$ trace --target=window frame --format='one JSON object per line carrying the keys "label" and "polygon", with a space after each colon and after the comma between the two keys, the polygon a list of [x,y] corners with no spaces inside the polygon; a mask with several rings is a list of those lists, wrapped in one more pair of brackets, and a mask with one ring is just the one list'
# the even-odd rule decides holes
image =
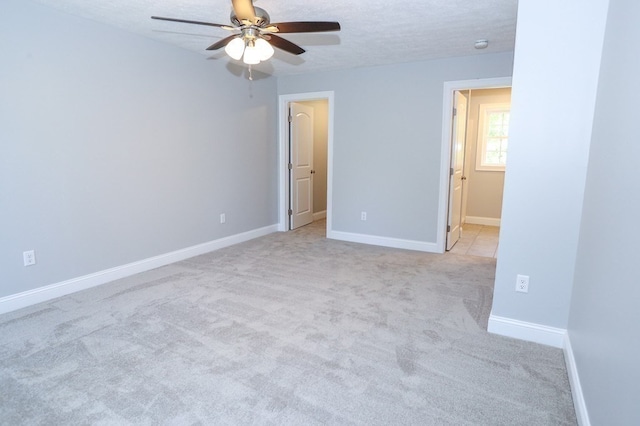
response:
{"label": "window frame", "polygon": [[[476,160],[475,169],[478,171],[499,171],[504,172],[506,167],[506,159],[504,164],[496,165],[484,164],[483,161],[486,149],[487,139],[486,129],[488,121],[489,114],[495,112],[510,112],[511,108],[511,103],[491,103],[489,104],[481,104],[479,108],[478,125],[478,134],[476,148]],[[507,141],[509,140],[509,136],[507,134]]]}

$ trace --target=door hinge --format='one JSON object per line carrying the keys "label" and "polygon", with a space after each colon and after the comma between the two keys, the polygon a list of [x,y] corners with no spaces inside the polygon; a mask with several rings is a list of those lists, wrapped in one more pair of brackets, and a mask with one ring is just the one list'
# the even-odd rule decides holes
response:
{"label": "door hinge", "polygon": [[457,114],[457,108],[453,108],[453,116],[455,117]]}
{"label": "door hinge", "polygon": [[291,216],[293,213],[292,209],[289,209],[288,211],[288,215]]}
{"label": "door hinge", "polygon": [[452,168],[450,168],[450,176],[453,176],[454,172],[454,169]]}
{"label": "door hinge", "polygon": [[289,163],[288,165],[288,169],[291,170],[292,170],[292,163]]}
{"label": "door hinge", "polygon": [[288,122],[291,123],[292,121],[292,117],[290,114],[288,117]]}
{"label": "door hinge", "polygon": [[447,227],[447,232],[451,232],[451,228],[449,224]]}

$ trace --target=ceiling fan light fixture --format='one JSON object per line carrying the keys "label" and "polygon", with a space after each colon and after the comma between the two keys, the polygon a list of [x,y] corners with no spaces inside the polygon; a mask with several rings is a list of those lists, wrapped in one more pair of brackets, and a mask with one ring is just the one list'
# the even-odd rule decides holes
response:
{"label": "ceiling fan light fixture", "polygon": [[238,37],[230,41],[225,47],[225,52],[232,58],[239,61],[242,57],[245,50],[245,43],[242,38]]}
{"label": "ceiling fan light fixture", "polygon": [[271,58],[274,54],[274,48],[265,40],[261,38],[255,39],[255,47],[259,53],[259,57],[261,61],[265,61]]}
{"label": "ceiling fan light fixture", "polygon": [[248,65],[251,71],[251,65],[256,65],[273,57],[275,47],[294,55],[299,55],[305,52],[303,48],[292,42],[273,33],[311,33],[331,31],[340,31],[341,27],[338,22],[325,21],[302,21],[282,22],[275,24],[271,24],[269,15],[265,10],[253,5],[254,0],[232,0],[231,25],[226,25],[208,22],[157,16],[151,16],[152,19],[190,24],[202,25],[215,27],[230,31],[237,31],[239,32],[222,38],[205,49],[209,51],[214,51],[223,48],[229,57]]}
{"label": "ceiling fan light fixture", "polygon": [[260,50],[255,46],[255,42],[252,40],[248,40],[246,46],[244,50],[243,62],[248,65],[255,65],[260,63]]}

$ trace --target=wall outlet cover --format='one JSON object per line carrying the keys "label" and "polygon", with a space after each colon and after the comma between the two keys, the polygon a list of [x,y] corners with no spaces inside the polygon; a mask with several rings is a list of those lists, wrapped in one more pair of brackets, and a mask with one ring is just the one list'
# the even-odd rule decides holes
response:
{"label": "wall outlet cover", "polygon": [[519,292],[528,293],[529,280],[529,276],[525,275],[519,275],[521,274],[517,275],[516,284],[516,291]]}

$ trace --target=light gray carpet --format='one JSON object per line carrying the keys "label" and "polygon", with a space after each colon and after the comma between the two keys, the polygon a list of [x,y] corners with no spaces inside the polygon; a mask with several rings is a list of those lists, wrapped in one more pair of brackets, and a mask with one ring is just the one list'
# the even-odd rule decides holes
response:
{"label": "light gray carpet", "polygon": [[0,316],[0,423],[5,424],[235,424],[498,425],[574,425],[576,420],[561,350],[487,334],[486,328],[491,302],[495,263],[493,259],[451,254],[434,255],[322,239],[322,222],[293,232],[278,233],[9,314]]}

